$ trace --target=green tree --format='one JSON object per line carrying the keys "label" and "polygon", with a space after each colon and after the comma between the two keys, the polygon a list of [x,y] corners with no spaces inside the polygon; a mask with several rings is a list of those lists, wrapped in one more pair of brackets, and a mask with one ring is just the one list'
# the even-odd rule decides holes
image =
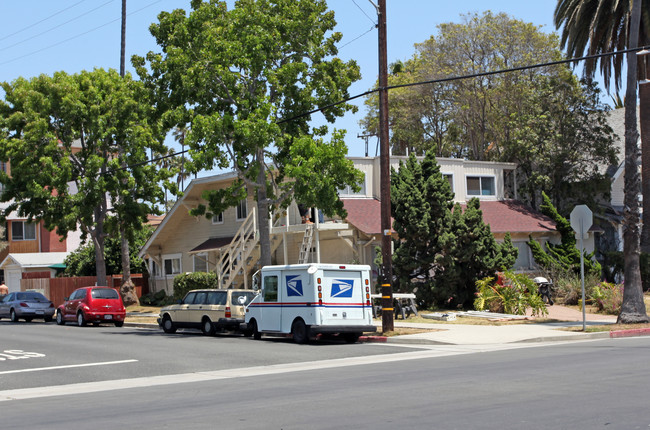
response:
{"label": "green tree", "polygon": [[408,291],[414,286],[413,280],[417,278],[418,296],[427,306],[434,302],[448,306],[471,306],[474,296],[476,280],[494,275],[496,271],[510,268],[516,260],[517,252],[508,234],[502,244],[497,243],[488,226],[483,222],[479,199],[471,199],[464,212],[459,204],[454,206],[451,188],[448,182],[441,174],[434,155],[429,151],[420,164],[413,154],[391,176],[391,193],[393,225],[400,238],[396,245],[393,257],[394,274],[400,289]]}
{"label": "green tree", "polygon": [[[389,93],[392,153],[435,151],[436,156],[519,163],[519,192],[533,207],[537,207],[542,189],[563,207],[584,196],[609,191],[609,181],[598,171],[601,165],[615,162],[611,131],[606,124],[606,106],[599,101],[599,90],[593,83],[578,80],[568,66],[557,65],[527,70],[391,89]],[[438,33],[415,47],[417,52],[388,78],[391,86],[457,77],[560,60],[562,56],[557,36],[544,33],[537,26],[511,18],[505,14],[486,13],[466,15],[462,23],[446,23],[438,26]],[[371,94],[366,101],[368,114],[361,124],[369,132],[375,132],[377,125],[377,97]]]}
{"label": "green tree", "polygon": [[[269,222],[270,211],[275,207],[288,205],[292,197],[308,206],[318,206],[328,215],[345,213],[336,191],[346,185],[356,186],[361,175],[345,157],[347,151],[341,131],[334,131],[329,142],[325,141],[327,126],[310,128],[311,110],[346,99],[349,85],[360,77],[355,61],[345,63],[336,56],[341,34],[333,31],[335,24],[334,15],[323,0],[238,0],[230,11],[225,1],[211,0],[207,2],[192,0],[189,14],[180,9],[159,15],[159,22],[149,28],[163,52],[133,59],[139,74],[158,96],[158,106],[167,111],[164,118],[172,126],[189,126],[186,141],[196,168],[233,167],[240,178],[228,190],[208,191],[204,196],[210,203],[209,208],[201,207],[192,213],[219,213],[252,193],[256,197],[262,267],[271,263]],[[344,103],[324,109],[321,115],[330,123],[354,106]]]}
{"label": "green tree", "polygon": [[163,148],[164,132],[154,119],[152,107],[142,84],[131,79],[130,74],[123,78],[114,70],[96,69],[71,75],[59,71],[52,76],[43,75],[28,80],[22,78],[2,84],[5,94],[0,106],[0,161],[11,161],[11,178],[2,171],[0,180],[6,187],[0,198],[8,204],[1,216],[6,216],[14,210],[31,219],[42,219],[46,228],[64,236],[80,228],[84,239],[89,236],[95,247],[95,260],[98,283],[106,285],[104,242],[107,234],[117,234],[119,222],[125,223],[129,236],[142,227],[148,213],[155,213],[154,203],[163,195],[157,183],[168,178],[168,171],[147,163],[146,147],[159,151]]}
{"label": "green tree", "polygon": [[[582,56],[585,51],[588,55],[615,51],[624,48],[632,49],[647,42],[650,34],[650,21],[646,12],[642,13],[642,2],[648,8],[648,1],[585,0],[559,0],[554,15],[555,23],[558,28],[562,27],[562,42],[570,55]],[[641,236],[639,227],[640,215],[638,197],[641,190],[638,168],[639,151],[637,143],[639,135],[637,128],[637,58],[635,52],[629,52],[626,59],[627,74],[626,78],[625,113],[625,144],[624,195],[624,231],[625,287],[623,301],[618,321],[624,323],[649,322],[644,303],[640,272],[640,240]],[[609,86],[612,68],[617,89],[622,79],[623,55],[602,57],[586,64],[585,73],[589,76],[594,76],[596,64],[600,64],[600,69],[605,78],[605,84]],[[642,121],[642,129],[650,123],[650,105],[641,104],[645,109],[641,113]],[[650,135],[642,144],[645,155],[650,156]],[[650,157],[644,167],[644,180],[650,180]],[[644,195],[644,205],[650,198],[650,183],[648,183],[648,195]],[[650,246],[650,231],[648,231],[648,246]]]}
{"label": "green tree", "polygon": [[[570,222],[558,212],[547,195],[542,193],[543,201],[541,208],[542,213],[550,218],[555,222],[557,230],[561,236],[561,244],[546,243],[546,250],[545,252],[540,243],[531,238],[527,243],[531,250],[534,258],[538,264],[546,269],[558,269],[564,272],[570,271],[576,274],[580,274],[580,251],[577,247],[576,233],[571,226]],[[594,253],[584,253],[584,257],[585,271],[600,279],[601,271],[601,266],[593,257]]]}
{"label": "green tree", "polygon": [[[66,276],[96,276],[95,253],[94,243],[87,243],[68,255],[65,260],[66,268],[64,272]],[[134,233],[134,239],[129,241],[130,253],[130,268],[131,272],[144,274],[148,273],[146,263],[141,258],[137,257],[138,252],[145,243],[153,231],[153,228],[146,226],[144,228]],[[106,271],[108,276],[122,274],[121,249],[121,241],[119,237],[115,236],[107,236],[105,243],[105,251]]]}

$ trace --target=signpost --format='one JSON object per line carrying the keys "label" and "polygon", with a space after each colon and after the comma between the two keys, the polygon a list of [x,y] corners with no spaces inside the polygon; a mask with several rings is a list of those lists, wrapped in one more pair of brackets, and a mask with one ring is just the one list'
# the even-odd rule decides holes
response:
{"label": "signpost", "polygon": [[591,210],[585,205],[577,205],[570,214],[570,221],[572,229],[579,235],[580,243],[580,256],[581,276],[582,298],[583,327],[583,331],[586,331],[586,319],[585,296],[584,271],[584,250],[583,239],[587,236],[586,234],[593,224],[593,215]]}

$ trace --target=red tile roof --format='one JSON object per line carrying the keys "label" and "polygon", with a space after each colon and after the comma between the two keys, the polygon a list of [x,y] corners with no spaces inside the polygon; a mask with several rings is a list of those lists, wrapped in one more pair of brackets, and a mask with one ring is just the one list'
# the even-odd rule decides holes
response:
{"label": "red tile roof", "polygon": [[512,200],[504,201],[481,201],[480,207],[483,214],[484,221],[489,225],[493,233],[534,233],[556,231],[555,223],[548,217],[518,201]]}
{"label": "red tile roof", "polygon": [[[556,231],[555,223],[549,218],[518,201],[509,200],[507,201],[481,201],[481,207],[484,221],[489,225],[493,233],[534,233]],[[380,215],[380,202],[376,199],[342,199],[344,206],[348,213],[346,221],[361,231],[367,234],[381,234]]]}
{"label": "red tile roof", "polygon": [[357,199],[341,199],[348,214],[346,221],[364,233],[369,235],[376,234],[381,234],[381,218],[380,201],[376,199],[364,198]]}

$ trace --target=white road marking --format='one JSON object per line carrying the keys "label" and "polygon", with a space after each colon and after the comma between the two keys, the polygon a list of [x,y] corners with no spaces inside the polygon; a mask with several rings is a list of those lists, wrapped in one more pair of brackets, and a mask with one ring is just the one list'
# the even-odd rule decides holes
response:
{"label": "white road marking", "polygon": [[133,359],[128,359],[130,360],[125,360],[105,362],[87,363],[72,365],[65,365],[48,367],[21,369],[6,371],[0,371],[0,375],[31,372],[40,371],[72,368],[85,367],[98,366],[119,364],[135,362],[139,360]]}
{"label": "white road marking", "polygon": [[445,345],[439,346],[427,345],[426,349],[419,351],[335,359],[295,363],[289,363],[212,371],[188,373],[103,381],[101,383],[93,382],[0,391],[0,402],[14,400],[22,400],[67,395],[82,394],[136,388],[145,388],[157,386],[187,383],[194,383],[218,380],[279,374],[353,366],[377,364],[402,361],[469,354],[473,353],[545,346],[545,343],[522,345],[485,345],[465,347],[457,345]]}

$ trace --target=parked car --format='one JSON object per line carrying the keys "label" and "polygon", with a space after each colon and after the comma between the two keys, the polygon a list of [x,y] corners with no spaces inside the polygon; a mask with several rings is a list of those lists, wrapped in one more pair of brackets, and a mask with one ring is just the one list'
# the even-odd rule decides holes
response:
{"label": "parked car", "polygon": [[16,322],[20,319],[30,322],[34,319],[43,319],[47,322],[52,321],[55,310],[53,303],[42,294],[34,291],[27,291],[25,292],[13,292],[3,297],[0,301],[0,318],[9,318],[12,322]]}
{"label": "parked car", "polygon": [[57,308],[56,319],[57,324],[63,325],[67,322],[76,322],[78,326],[82,327],[89,323],[96,325],[103,323],[111,323],[118,327],[123,327],[126,311],[122,299],[118,291],[112,288],[95,286],[96,287],[83,287],[76,290]]}
{"label": "parked car", "polygon": [[229,330],[238,331],[241,323],[244,322],[245,307],[257,294],[251,290],[222,290],[208,289],[206,290],[192,290],[177,304],[164,307],[160,310],[158,322],[165,333],[174,333],[179,328],[189,328],[200,329],[205,335],[212,335],[219,331]]}

